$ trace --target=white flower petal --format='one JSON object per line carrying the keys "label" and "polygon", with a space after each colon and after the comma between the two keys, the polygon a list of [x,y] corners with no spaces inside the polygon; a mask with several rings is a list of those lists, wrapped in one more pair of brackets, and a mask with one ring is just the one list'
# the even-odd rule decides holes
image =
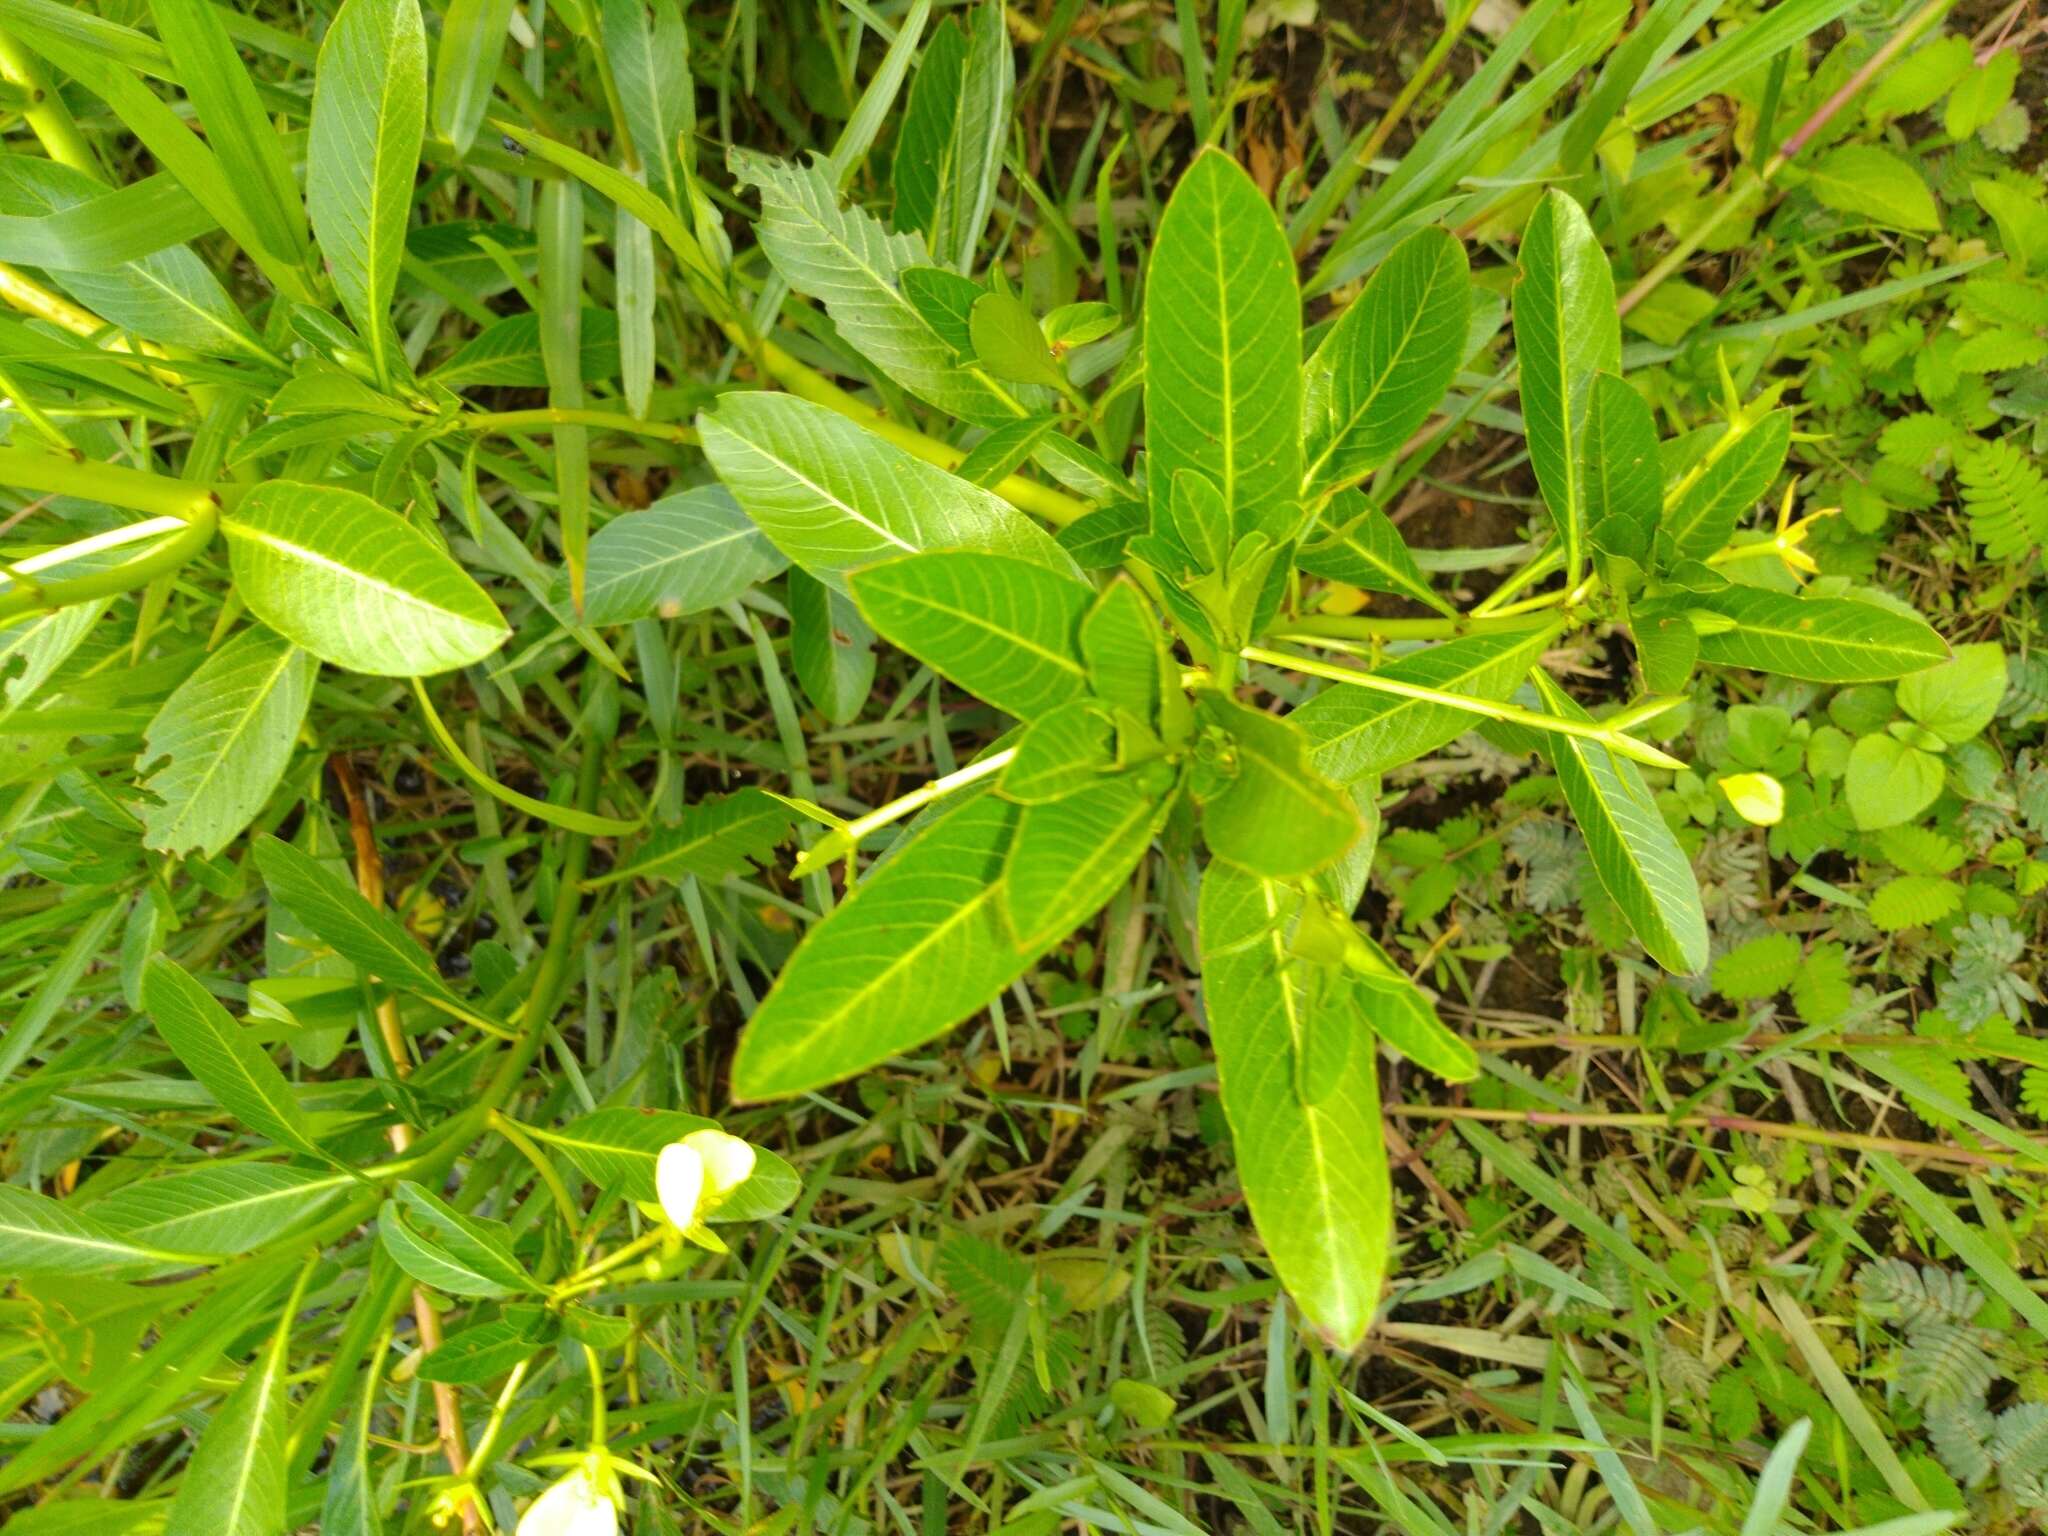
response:
{"label": "white flower petal", "polygon": [[657,1159],[656,1184],[659,1201],[668,1220],[680,1229],[687,1230],[698,1221],[707,1183],[705,1161],[697,1150],[682,1141],[665,1146]]}
{"label": "white flower petal", "polygon": [[707,1189],[712,1201],[720,1200],[751,1177],[756,1161],[755,1149],[746,1141],[715,1129],[693,1131],[684,1137],[681,1145],[694,1150],[700,1157],[705,1168]]}
{"label": "white flower petal", "polygon": [[611,1498],[597,1488],[586,1469],[579,1467],[544,1490],[520,1519],[515,1536],[619,1536],[618,1512]]}

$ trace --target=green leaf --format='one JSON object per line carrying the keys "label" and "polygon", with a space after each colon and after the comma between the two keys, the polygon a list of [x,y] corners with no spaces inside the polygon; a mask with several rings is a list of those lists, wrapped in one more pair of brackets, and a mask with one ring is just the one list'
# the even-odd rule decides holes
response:
{"label": "green leaf", "polygon": [[329,1209],[342,1192],[358,1187],[348,1175],[276,1164],[231,1163],[214,1166],[191,1167],[124,1185],[90,1207],[89,1215],[105,1227],[148,1246],[184,1254],[229,1256],[244,1253],[287,1235]]}
{"label": "green leaf", "polygon": [[180,1482],[164,1528],[164,1536],[280,1536],[287,1524],[286,1434],[289,1399],[287,1384],[287,1343],[293,1313],[286,1311],[262,1351],[207,1425]]}
{"label": "green leaf", "polygon": [[959,272],[969,272],[992,203],[1010,124],[1015,65],[1001,0],[985,0],[968,15],[965,33],[950,19],[936,28],[912,82],[899,132],[893,167],[897,228],[923,230],[939,260]]}
{"label": "green leaf", "polygon": [[994,377],[1016,383],[1058,389],[1066,377],[1056,362],[1036,317],[1022,299],[1007,291],[984,293],[974,304],[969,317],[969,335],[976,356]]}
{"label": "green leaf", "polygon": [[1965,894],[1962,886],[1950,880],[1922,875],[1902,875],[1886,882],[1872,893],[1866,912],[1872,924],[1882,932],[1896,932],[1904,929],[1931,925],[1952,915],[1962,906]]}
{"label": "green leaf", "polygon": [[928,550],[967,549],[1010,556],[1065,573],[1074,570],[1070,557],[1024,514],[992,494],[914,457],[827,408],[783,394],[735,392],[697,420],[704,450],[718,474],[752,520],[792,561],[828,585],[844,590],[844,573],[892,556]]}
{"label": "green leaf", "polygon": [[1293,257],[1276,215],[1247,174],[1224,153],[1205,150],[1181,178],[1160,221],[1145,291],[1145,412],[1149,483],[1162,498],[1180,470],[1198,471],[1220,490],[1232,516],[1233,539],[1256,530],[1281,543],[1294,531],[1301,485],[1301,343],[1300,302]]}
{"label": "green leaf", "polygon": [[732,1093],[741,1100],[782,1097],[838,1080],[927,1041],[985,1005],[1028,968],[1035,956],[1015,946],[1001,912],[1001,874],[1014,837],[1021,808],[983,794],[950,808],[863,878],[853,894],[811,929],[746,1027],[732,1068]]}
{"label": "green leaf", "polygon": [[500,1223],[460,1213],[424,1187],[410,1180],[400,1180],[378,1213],[379,1236],[391,1258],[415,1280],[452,1295],[497,1298],[538,1292],[540,1288],[513,1254],[510,1231]]}
{"label": "green leaf", "polygon": [[288,1082],[266,1053],[197,981],[168,957],[160,954],[151,958],[144,972],[143,1003],[160,1036],[190,1073],[222,1107],[259,1135],[323,1161],[333,1161],[312,1136],[310,1125]]}
{"label": "green leaf", "polygon": [[1206,797],[1201,821],[1211,852],[1241,867],[1278,879],[1303,876],[1336,862],[1358,837],[1363,826],[1352,798],[1311,764],[1310,742],[1294,724],[1241,705],[1216,692],[1204,692],[1197,704],[1198,719],[1227,736],[1224,786]]}
{"label": "green leaf", "polygon": [[[652,617],[673,618],[700,612],[736,598],[760,582],[779,574],[789,563],[721,486],[704,486],[665,496],[646,509],[620,514],[595,534],[588,547],[584,618],[591,625],[611,625]],[[566,581],[556,596],[566,601]]]}
{"label": "green leaf", "polygon": [[695,131],[694,92],[689,66],[689,40],[679,0],[654,0],[651,20],[644,0],[601,0],[601,36],[632,143],[646,169],[648,183],[674,206],[683,207],[683,185],[675,170]]}
{"label": "green leaf", "polygon": [[1752,587],[1731,587],[1718,592],[1690,595],[1684,603],[1732,622],[1732,627],[1714,626],[1700,634],[1700,655],[1705,661],[1820,682],[1843,683],[1888,680],[1945,659],[1949,651],[1939,636],[1922,621],[1879,605],[1851,599],[1800,597]]}
{"label": "green leaf", "polygon": [[[1348,784],[1423,756],[1475,727],[1478,717],[1452,707],[1341,685],[1327,688],[1288,717],[1311,743],[1316,770],[1339,784]],[[1375,670],[1387,679],[1498,702],[1507,698],[1555,637],[1553,628],[1531,628],[1465,636],[1402,657]]]}
{"label": "green leaf", "polygon": [[42,1274],[108,1277],[118,1273],[161,1267],[164,1258],[67,1204],[13,1184],[0,1183],[0,1269],[10,1275]]}
{"label": "green leaf", "polygon": [[1803,955],[1799,941],[1790,934],[1772,933],[1747,942],[1725,953],[1713,965],[1712,978],[1714,987],[1723,997],[1735,1001],[1751,1001],[1775,995],[1790,986],[1802,963]]}
{"label": "green leaf", "polygon": [[737,182],[760,191],[763,211],[755,229],[762,249],[794,290],[821,300],[844,341],[872,363],[881,376],[952,415],[981,424],[1001,424],[1041,408],[1042,392],[1007,389],[980,369],[957,361],[956,349],[906,295],[898,281],[907,268],[930,266],[931,259],[921,236],[891,233],[865,211],[840,207],[835,189],[818,164],[798,167],[734,147],[727,159]]}
{"label": "green leaf", "polygon": [[1985,63],[1966,72],[1952,90],[1944,114],[1943,125],[1950,138],[1957,140],[1968,139],[1993,120],[2012,97],[2019,71],[2020,57],[2016,50],[2008,47],[1995,52]]}
{"label": "green leaf", "polygon": [[1167,688],[1179,692],[1178,668],[1166,650],[1165,635],[1155,612],[1128,575],[1112,578],[1081,622],[1079,644],[1088,672],[1089,690],[1111,708],[1121,709],[1146,726],[1158,728],[1161,703]]}
{"label": "green leaf", "polygon": [[1950,660],[1901,679],[1896,693],[1900,707],[1917,722],[1953,746],[1972,739],[1991,723],[2006,693],[2008,677],[2004,651],[1996,641],[1957,645]]}
{"label": "green leaf", "polygon": [[321,659],[350,670],[383,676],[421,676],[472,664],[497,649],[510,632],[492,601],[448,555],[413,526],[363,495],[335,486],[266,481],[250,491],[221,525],[228,538],[237,589],[259,619]]}
{"label": "green leaf", "polygon": [[[1688,860],[1659,811],[1636,764],[1585,738],[1549,733],[1549,752],[1567,803],[1583,835],[1595,874],[1650,955],[1668,970],[1686,974],[1699,972],[1707,963],[1709,944],[1700,892]],[[1539,670],[1531,673],[1547,709],[1568,719],[1591,720],[1590,716]]]}
{"label": "green leaf", "polygon": [[141,785],[155,798],[141,808],[147,845],[175,855],[196,849],[209,859],[226,847],[260,813],[288,766],[311,699],[318,662],[266,628],[250,626],[231,638],[170,694],[144,732],[144,746],[135,763],[138,774],[162,763]]}
{"label": "green leaf", "polygon": [[1869,144],[1845,144],[1830,151],[1807,168],[1807,185],[1823,205],[1837,211],[1862,216],[1882,226],[1910,231],[1928,231],[1940,228],[1939,212],[1925,181],[1911,163],[1883,148]]}
{"label": "green leaf", "polygon": [[1411,979],[1388,965],[1385,973],[1360,978],[1354,985],[1359,1007],[1379,1039],[1413,1062],[1447,1082],[1467,1082],[1477,1078],[1480,1071],[1477,1055],[1471,1045],[1444,1025],[1432,1000]]}
{"label": "green leaf", "polygon": [[336,1434],[334,1449],[327,1468],[320,1527],[324,1536],[384,1536],[370,1457],[370,1433],[373,1414],[381,1396],[380,1384],[374,1372],[366,1374],[354,1408]]}
{"label": "green leaf", "polygon": [[[527,1127],[531,1136],[559,1149],[594,1185],[637,1201],[656,1200],[655,1167],[661,1149],[696,1130],[718,1128],[715,1121],[676,1111],[615,1107],[596,1110],[559,1128]],[[756,1146],[754,1172],[716,1208],[708,1219],[714,1222],[754,1220],[774,1215],[794,1203],[802,1183],[789,1163],[773,1151]]]}
{"label": "green leaf", "polygon": [[1005,868],[1002,897],[1016,946],[1035,956],[1095,914],[1131,876],[1164,820],[1171,800],[1137,772],[1105,778],[1060,799],[1028,805],[1020,816],[1016,840]]}
{"label": "green leaf", "polygon": [[372,906],[350,882],[330,868],[276,837],[264,835],[255,842],[254,859],[273,900],[292,914],[314,936],[331,947],[365,974],[462,1012],[462,1005],[435,967],[431,957],[390,914]]}
{"label": "green leaf", "polygon": [[913,555],[862,570],[852,578],[853,595],[864,617],[880,635],[1005,713],[1028,721],[1081,695],[1087,688],[1087,673],[1076,645],[1079,626],[1095,595],[1086,584],[1025,560],[971,552],[937,552]]}
{"label": "green leaf", "polygon": [[1769,490],[1783,466],[1790,440],[1792,412],[1779,408],[1756,420],[1734,424],[1715,444],[1697,469],[1683,480],[1662,520],[1660,537],[1665,563],[1707,559],[1725,546],[1741,520]]}
{"label": "green leaf", "polygon": [[[430,375],[431,381],[457,391],[486,385],[544,389],[549,382],[542,347],[541,315],[529,312],[502,318],[482,329]],[[614,311],[584,307],[578,323],[578,373],[583,382],[611,379],[620,373],[619,321]]]}
{"label": "green leaf", "polygon": [[1060,800],[1095,785],[1116,765],[1116,725],[1101,703],[1094,698],[1080,698],[1047,712],[1030,723],[1018,737],[1015,754],[998,779],[998,792],[1007,798],[1027,805]]}
{"label": "green leaf", "polygon": [[1569,573],[1580,571],[1589,525],[1583,458],[1596,374],[1620,374],[1620,327],[1611,266],[1581,207],[1565,193],[1552,188],[1542,199],[1523,234],[1513,316],[1520,375],[1521,405],[1531,463],[1557,531]]}
{"label": "green leaf", "polygon": [[462,155],[468,154],[488,110],[496,74],[502,60],[515,0],[451,0],[443,18],[433,69],[432,120],[435,133]]}
{"label": "green leaf", "polygon": [[1322,343],[1307,367],[1303,383],[1305,492],[1312,497],[1332,487],[1355,483],[1393,457],[1442,400],[1465,353],[1470,286],[1469,267],[1461,244],[1445,230],[1429,226],[1407,237],[1386,256]]}
{"label": "green leaf", "polygon": [[727,796],[705,799],[686,808],[676,825],[658,830],[636,850],[603,875],[586,882],[586,889],[598,889],[630,879],[676,880],[693,875],[712,884],[765,863],[788,834],[794,814],[778,800],[760,790],[748,788]]}
{"label": "green leaf", "polygon": [[1274,882],[1217,862],[1202,877],[1199,918],[1205,1008],[1246,1201],[1280,1278],[1310,1323],[1342,1350],[1358,1345],[1378,1308],[1392,1246],[1392,1193],[1382,1137],[1376,1062],[1369,1048],[1318,1057],[1337,1066],[1330,1080],[1314,1083],[1310,1103],[1300,1089],[1314,1031],[1358,1027],[1346,1014],[1349,988],[1321,991],[1323,969],[1291,959],[1287,942],[1302,897]]}
{"label": "green leaf", "polygon": [[1937,755],[1907,744],[1884,732],[1861,737],[1851,752],[1844,783],[1847,802],[1857,826],[1865,831],[1886,828],[1913,820],[1940,796],[1946,776],[1943,761]]}
{"label": "green leaf", "polygon": [[1616,374],[1603,372],[1594,376],[1584,450],[1587,534],[1595,548],[1642,563],[1647,561],[1662,518],[1662,489],[1657,436],[1651,410],[1639,393]]}
{"label": "green leaf", "polygon": [[871,691],[876,665],[873,633],[849,597],[817,580],[800,568],[792,567],[785,576],[785,602],[791,617],[791,661],[806,694],[833,725],[846,725],[858,715]]}
{"label": "green leaf", "polygon": [[1339,525],[1327,539],[1299,553],[1296,564],[1309,573],[1360,588],[1406,597],[1451,617],[1456,608],[1434,592],[1389,516],[1357,491],[1341,491],[1330,505],[1330,519]]}
{"label": "green leaf", "polygon": [[2002,247],[2019,272],[2038,272],[2048,267],[2048,212],[2037,198],[2017,188],[1992,179],[1976,179],[1969,184],[1973,198],[1994,220]]}
{"label": "green leaf", "polygon": [[343,306],[367,348],[378,377],[388,382],[406,372],[388,314],[404,252],[405,232],[424,135],[427,88],[426,39],[417,0],[346,0],[321,45],[307,148],[307,205],[315,235]]}

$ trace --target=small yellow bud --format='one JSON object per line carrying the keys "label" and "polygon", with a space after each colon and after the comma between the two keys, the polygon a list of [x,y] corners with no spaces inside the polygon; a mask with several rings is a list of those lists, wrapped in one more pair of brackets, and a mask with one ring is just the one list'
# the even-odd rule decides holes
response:
{"label": "small yellow bud", "polygon": [[1782,820],[1785,808],[1785,794],[1782,784],[1772,776],[1764,773],[1741,773],[1722,777],[1717,782],[1740,817],[1754,825],[1774,826]]}

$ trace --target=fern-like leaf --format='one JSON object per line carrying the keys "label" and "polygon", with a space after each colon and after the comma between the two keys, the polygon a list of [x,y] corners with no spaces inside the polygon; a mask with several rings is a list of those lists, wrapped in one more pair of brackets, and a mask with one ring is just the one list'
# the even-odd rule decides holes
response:
{"label": "fern-like leaf", "polygon": [[1971,533],[1989,558],[2002,559],[2018,555],[2048,539],[2048,483],[2026,454],[2008,440],[1983,441],[1963,453],[1957,466],[1963,501],[1967,509]]}

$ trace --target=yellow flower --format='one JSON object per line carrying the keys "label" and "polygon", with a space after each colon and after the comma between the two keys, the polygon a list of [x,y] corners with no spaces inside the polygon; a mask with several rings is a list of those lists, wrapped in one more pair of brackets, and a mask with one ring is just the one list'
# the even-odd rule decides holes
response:
{"label": "yellow flower", "polygon": [[1774,826],[1782,820],[1785,807],[1785,794],[1782,784],[1772,776],[1764,773],[1741,773],[1722,777],[1717,782],[1740,817],[1757,826]]}
{"label": "yellow flower", "polygon": [[544,1490],[521,1517],[515,1536],[618,1536],[619,1528],[616,1482],[595,1455]]}
{"label": "yellow flower", "polygon": [[1820,509],[1794,521],[1791,514],[1797,484],[1787,487],[1778,515],[1776,532],[1769,547],[1794,576],[1818,574],[1819,567],[1812,557],[1802,546],[1813,525],[1820,520],[1837,514],[1840,509],[1833,507]]}
{"label": "yellow flower", "polygon": [[695,1130],[662,1150],[657,1160],[656,1188],[663,1214],[686,1238],[717,1251],[724,1251],[724,1244],[704,1226],[707,1219],[753,1172],[756,1151],[746,1141],[714,1129]]}

